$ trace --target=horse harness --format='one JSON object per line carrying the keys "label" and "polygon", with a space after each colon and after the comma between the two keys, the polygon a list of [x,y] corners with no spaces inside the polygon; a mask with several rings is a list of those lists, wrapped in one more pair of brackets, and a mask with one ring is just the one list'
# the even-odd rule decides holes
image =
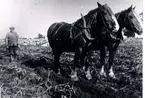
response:
{"label": "horse harness", "polygon": [[[53,36],[55,36],[62,27],[64,24],[61,24],[55,32]],[[56,25],[51,29],[53,30],[58,24],[54,24]]]}
{"label": "horse harness", "polygon": [[72,25],[71,23],[70,34],[70,38],[72,43],[73,43],[75,39],[82,35],[82,32],[80,32],[75,36],[73,36],[73,31],[72,31],[74,26],[75,27],[82,29],[86,29],[87,28],[83,28],[79,26],[74,23]]}
{"label": "horse harness", "polygon": [[[80,32],[75,36],[73,36],[73,31],[72,31],[74,27],[81,28],[81,29],[85,29],[87,28],[83,28],[79,26],[74,23],[70,25],[72,26],[71,27],[69,33],[70,31],[70,37],[69,38],[71,39],[71,43],[73,43],[75,39],[82,35],[82,32]],[[53,36],[55,36],[58,32],[64,25],[64,23],[62,23],[57,29],[54,34]],[[54,24],[56,25],[51,29],[53,30],[58,24]],[[57,38],[56,40],[58,40]]]}
{"label": "horse harness", "polygon": [[[114,32],[112,32],[108,29],[105,21],[103,17],[101,16],[103,21],[102,21],[105,27],[105,29],[108,33],[108,37],[109,36],[115,40],[118,41],[122,40],[121,39],[116,37],[114,34]],[[119,16],[116,18],[118,19],[120,15],[119,13]],[[102,15],[102,14],[101,13],[101,15]],[[106,34],[107,34],[107,33],[106,32]]]}
{"label": "horse harness", "polygon": [[129,24],[131,26],[132,30],[134,30],[135,31],[131,23],[131,19],[130,21],[129,17],[127,13],[124,18],[124,21],[125,23],[128,18]]}

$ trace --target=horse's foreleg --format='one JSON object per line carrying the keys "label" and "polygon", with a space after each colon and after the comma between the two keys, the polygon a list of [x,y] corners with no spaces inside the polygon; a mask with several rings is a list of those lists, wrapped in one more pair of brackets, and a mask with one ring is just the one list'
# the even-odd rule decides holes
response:
{"label": "horse's foreleg", "polygon": [[116,54],[116,50],[112,51],[114,50],[110,50],[109,53],[109,63],[108,67],[109,71],[109,75],[110,77],[115,78],[115,74],[114,74],[112,66],[115,54]]}
{"label": "horse's foreleg", "polygon": [[102,67],[101,68],[100,75],[107,77],[106,76],[106,72],[104,70],[105,58],[106,53],[105,48],[106,47],[104,47],[100,49],[100,58],[101,56],[100,61]]}
{"label": "horse's foreleg", "polygon": [[86,68],[85,56],[87,55],[87,51],[83,49],[81,53],[80,62],[81,68],[84,67]]}
{"label": "horse's foreleg", "polygon": [[82,48],[78,48],[75,53],[74,62],[73,69],[76,69],[76,67],[82,67],[81,63],[84,63],[82,62],[81,62],[81,58],[83,49]]}

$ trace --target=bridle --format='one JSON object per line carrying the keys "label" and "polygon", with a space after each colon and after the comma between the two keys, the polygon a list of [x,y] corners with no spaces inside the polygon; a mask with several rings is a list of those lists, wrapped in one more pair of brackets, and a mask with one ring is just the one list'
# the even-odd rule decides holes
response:
{"label": "bridle", "polygon": [[[127,12],[124,16],[123,18],[123,22],[124,24],[128,24],[129,21],[129,25],[130,25],[132,29],[134,29],[132,25],[131,26],[131,22],[129,18],[128,14]],[[117,21],[121,15],[121,14],[126,13],[125,12],[127,10],[123,11],[120,13],[119,14],[118,16],[117,14]],[[121,40],[122,39],[118,38],[119,39]],[[128,23],[127,21],[128,18]],[[123,28],[123,27],[122,26],[122,28]]]}
{"label": "bridle", "polygon": [[101,16],[103,24],[105,28],[105,31],[109,33],[109,35],[113,37],[115,39],[120,41],[121,39],[116,37],[112,31],[108,29],[107,24],[105,21],[105,18],[104,20],[103,16],[101,12]]}
{"label": "bridle", "polygon": [[128,24],[127,23],[127,19],[128,19],[128,23],[131,27],[131,28],[134,32],[135,30],[132,25],[131,23],[131,19],[130,21],[128,13],[126,13],[124,19],[124,23]]}
{"label": "bridle", "polygon": [[106,23],[101,11],[100,10],[101,14],[101,18],[104,26],[107,32],[111,32],[108,28],[107,23]]}

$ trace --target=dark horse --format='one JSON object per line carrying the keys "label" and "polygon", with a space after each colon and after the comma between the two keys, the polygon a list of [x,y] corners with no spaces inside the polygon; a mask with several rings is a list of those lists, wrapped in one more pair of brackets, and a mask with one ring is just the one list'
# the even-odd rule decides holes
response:
{"label": "dark horse", "polygon": [[[109,58],[108,63],[109,63],[107,67],[106,65],[107,72],[110,77],[115,78],[115,76],[113,70],[112,65],[116,51],[118,47],[121,42],[121,40],[123,40],[122,32],[123,28],[125,28],[132,32],[134,32],[138,34],[139,35],[143,34],[142,33],[142,25],[141,20],[137,14],[134,10],[136,8],[133,8],[132,6],[127,9],[115,14],[116,17],[120,27],[118,31],[116,32],[112,32],[108,33],[108,31],[104,30],[100,31],[102,35],[101,37],[100,35],[98,39],[95,40],[98,40],[93,42],[92,49],[96,50],[100,50],[101,61],[100,59],[101,67],[102,67],[100,73],[101,75],[106,76],[106,72],[104,70],[105,60],[106,50],[105,48],[106,46],[109,51]],[[92,30],[94,31],[92,32],[94,35],[94,36],[98,36],[99,35],[95,35],[98,34],[96,33],[97,29],[96,30]],[[113,36],[115,39],[116,40],[111,40],[110,36]],[[97,42],[98,42],[97,44],[99,45],[96,45],[96,41]],[[109,33],[110,35],[109,37],[108,35]],[[88,70],[88,68],[85,69]]]}
{"label": "dark horse", "polygon": [[[84,27],[83,24],[83,18],[80,18],[75,22],[71,24],[64,22],[60,22],[52,24],[49,28],[47,34],[48,39],[54,55],[54,62],[55,64],[53,70],[58,73],[58,69],[62,70],[62,69],[59,62],[60,56],[62,52],[75,52],[74,66],[72,67],[73,71],[72,70],[73,74],[71,76],[72,79],[74,76],[74,80],[78,80],[77,74],[75,70],[76,68],[76,66],[83,67],[84,62],[84,58],[86,54],[85,49],[87,49],[88,45],[92,39],[93,35],[92,37],[89,32],[86,32],[85,28],[90,28],[88,27]],[[113,13],[109,6],[107,4],[103,5],[102,6],[99,2],[98,4],[98,8],[95,9],[90,11],[87,15],[84,16],[84,19],[86,22],[85,26],[86,25],[91,27],[92,24],[99,24],[94,28],[96,28],[100,29],[105,27],[107,30],[112,31],[117,31],[119,28],[119,26],[114,14]]]}

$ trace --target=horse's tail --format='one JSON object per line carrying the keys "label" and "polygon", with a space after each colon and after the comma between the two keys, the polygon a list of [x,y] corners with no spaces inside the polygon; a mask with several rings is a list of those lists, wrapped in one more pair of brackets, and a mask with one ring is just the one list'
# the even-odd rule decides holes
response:
{"label": "horse's tail", "polygon": [[59,24],[57,23],[53,23],[48,29],[47,34],[47,38],[50,45],[51,46],[53,45],[51,45],[53,38],[54,40],[53,36],[54,38],[54,32],[56,28],[56,26]]}
{"label": "horse's tail", "polygon": [[58,23],[54,23],[48,28],[47,35],[48,41],[50,41],[51,40],[53,35],[53,31],[57,24]]}

